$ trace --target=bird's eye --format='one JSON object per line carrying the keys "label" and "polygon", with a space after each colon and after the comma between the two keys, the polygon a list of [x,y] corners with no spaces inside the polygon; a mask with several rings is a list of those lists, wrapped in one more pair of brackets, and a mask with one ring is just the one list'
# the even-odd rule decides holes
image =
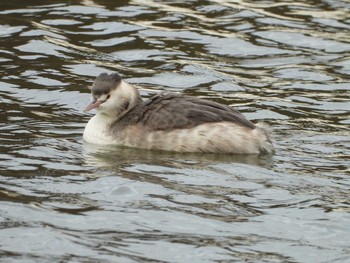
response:
{"label": "bird's eye", "polygon": [[107,101],[109,99],[111,95],[109,93],[106,98]]}

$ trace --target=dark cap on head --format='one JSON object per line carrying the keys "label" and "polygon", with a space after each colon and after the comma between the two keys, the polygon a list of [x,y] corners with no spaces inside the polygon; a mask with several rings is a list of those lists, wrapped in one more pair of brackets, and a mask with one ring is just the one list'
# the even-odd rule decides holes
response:
{"label": "dark cap on head", "polygon": [[91,90],[93,94],[98,96],[103,94],[107,94],[112,90],[116,88],[121,81],[121,76],[117,73],[113,73],[109,74],[105,73],[101,73],[95,80],[92,86]]}

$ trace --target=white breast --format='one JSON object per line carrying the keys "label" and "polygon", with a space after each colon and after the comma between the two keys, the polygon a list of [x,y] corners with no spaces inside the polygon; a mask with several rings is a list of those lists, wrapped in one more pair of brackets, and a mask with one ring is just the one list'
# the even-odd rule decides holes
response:
{"label": "white breast", "polygon": [[90,143],[97,144],[108,144],[115,143],[113,139],[110,135],[108,131],[108,128],[111,122],[112,122],[110,118],[103,114],[98,114],[96,115],[90,119],[85,128],[83,135],[84,140]]}

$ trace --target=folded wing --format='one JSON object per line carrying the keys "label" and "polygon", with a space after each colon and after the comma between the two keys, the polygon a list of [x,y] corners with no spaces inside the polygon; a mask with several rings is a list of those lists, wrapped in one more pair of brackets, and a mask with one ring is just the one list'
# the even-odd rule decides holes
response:
{"label": "folded wing", "polygon": [[228,106],[195,97],[186,96],[178,94],[171,94],[163,93],[153,97],[145,103],[142,113],[140,116],[138,121],[152,130],[166,130],[191,128],[205,123],[216,122],[232,122],[238,125],[249,128],[254,129],[256,126],[248,120],[239,112]]}

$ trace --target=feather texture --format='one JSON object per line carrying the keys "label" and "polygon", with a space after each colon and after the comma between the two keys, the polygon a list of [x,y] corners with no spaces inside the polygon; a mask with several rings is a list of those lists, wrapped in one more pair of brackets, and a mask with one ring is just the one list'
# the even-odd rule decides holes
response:
{"label": "feather texture", "polygon": [[144,103],[143,108],[135,108],[136,111],[140,111],[136,122],[141,124],[147,127],[151,130],[161,130],[166,131],[176,129],[185,129],[192,128],[201,124],[217,122],[231,122],[247,128],[254,129],[255,125],[245,118],[242,114],[230,107],[219,103],[199,98],[170,93],[162,93],[153,97]]}

